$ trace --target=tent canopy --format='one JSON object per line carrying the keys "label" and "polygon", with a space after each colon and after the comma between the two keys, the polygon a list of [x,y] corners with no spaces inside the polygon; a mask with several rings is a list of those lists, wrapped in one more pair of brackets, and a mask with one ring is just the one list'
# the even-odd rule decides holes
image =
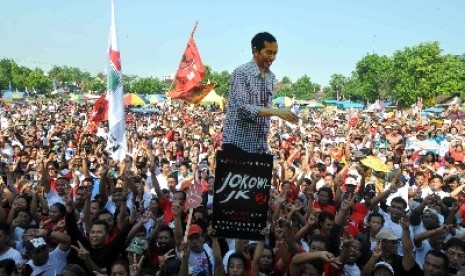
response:
{"label": "tent canopy", "polygon": [[224,98],[216,93],[214,89],[212,90],[204,97],[200,103],[202,105],[206,105],[213,104],[218,105],[223,111],[224,103]]}

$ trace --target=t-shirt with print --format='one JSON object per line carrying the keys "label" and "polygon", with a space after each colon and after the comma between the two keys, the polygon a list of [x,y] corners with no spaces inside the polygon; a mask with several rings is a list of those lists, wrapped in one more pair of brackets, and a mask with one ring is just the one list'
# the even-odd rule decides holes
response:
{"label": "t-shirt with print", "polygon": [[200,272],[203,275],[213,276],[214,270],[214,261],[212,249],[208,245],[204,244],[202,252],[198,253],[191,251],[189,254],[188,271],[190,276],[198,275]]}

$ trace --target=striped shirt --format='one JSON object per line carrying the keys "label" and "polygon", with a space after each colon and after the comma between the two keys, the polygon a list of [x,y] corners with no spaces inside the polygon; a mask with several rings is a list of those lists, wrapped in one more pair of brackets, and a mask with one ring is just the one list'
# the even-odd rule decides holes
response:
{"label": "striped shirt", "polygon": [[227,108],[227,114],[224,126],[223,139],[223,144],[232,144],[250,153],[265,153],[267,149],[267,138],[270,122],[270,117],[258,117],[259,109],[271,106],[275,76],[270,70],[263,78],[258,67],[254,61],[252,61],[237,68],[231,76]]}

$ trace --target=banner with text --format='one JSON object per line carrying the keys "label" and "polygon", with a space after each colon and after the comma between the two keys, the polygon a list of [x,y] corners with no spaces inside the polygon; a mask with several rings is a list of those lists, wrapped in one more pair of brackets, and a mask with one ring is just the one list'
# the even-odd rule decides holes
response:
{"label": "banner with text", "polygon": [[216,231],[216,236],[228,238],[237,238],[255,240],[262,240],[265,238],[260,233],[267,225],[267,215],[272,176],[273,156],[265,154],[258,154],[218,151],[216,158],[215,180],[214,187],[213,210],[213,227]]}

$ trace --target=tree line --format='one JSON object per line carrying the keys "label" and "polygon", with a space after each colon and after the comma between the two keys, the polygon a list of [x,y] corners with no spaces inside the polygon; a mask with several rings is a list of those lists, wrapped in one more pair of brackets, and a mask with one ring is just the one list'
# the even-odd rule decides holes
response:
{"label": "tree line", "polygon": [[[309,76],[305,75],[293,81],[288,76],[284,76],[276,85],[276,96],[286,96],[304,100],[328,98],[347,99],[369,103],[379,100],[391,100],[402,106],[408,106],[415,102],[418,98],[422,98],[425,105],[434,104],[434,98],[441,95],[450,96],[465,96],[465,55],[444,54],[438,42],[428,42],[396,51],[390,56],[374,54],[367,54],[356,63],[355,68],[348,77],[338,73],[333,74],[326,86],[314,83]],[[7,90],[11,81],[13,90],[28,91],[34,90],[38,93],[46,93],[53,90],[52,81],[56,80],[59,86],[70,91],[90,91],[96,93],[103,93],[106,89],[106,77],[104,73],[93,75],[76,67],[62,66],[54,66],[47,74],[40,68],[30,68],[18,65],[13,59],[0,59],[0,89]],[[123,80],[125,91],[141,94],[163,93],[172,88],[171,83],[155,77],[141,77],[134,75],[124,75]],[[230,75],[228,71],[215,72],[210,66],[206,66],[206,76],[204,80],[217,83],[215,90],[219,95],[226,96],[229,88]]]}

